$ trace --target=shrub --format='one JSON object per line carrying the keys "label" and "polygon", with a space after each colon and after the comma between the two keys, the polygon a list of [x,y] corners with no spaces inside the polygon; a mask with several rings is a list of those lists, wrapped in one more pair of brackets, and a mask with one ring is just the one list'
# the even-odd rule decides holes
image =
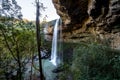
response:
{"label": "shrub", "polygon": [[71,71],[73,75],[73,80],[120,80],[120,51],[114,50],[105,46],[96,44],[89,44],[87,45],[80,45],[74,49],[73,62],[72,61]]}

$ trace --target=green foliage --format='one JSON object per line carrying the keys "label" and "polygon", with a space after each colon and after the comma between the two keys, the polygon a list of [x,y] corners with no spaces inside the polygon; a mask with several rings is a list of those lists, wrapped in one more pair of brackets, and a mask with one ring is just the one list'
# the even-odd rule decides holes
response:
{"label": "green foliage", "polygon": [[1,73],[0,75],[4,75],[5,73],[9,73],[11,71],[17,71],[18,73],[18,78],[20,78],[19,75],[22,75],[24,73],[24,69],[26,64],[26,60],[30,60],[30,59],[35,53],[37,48],[36,47],[36,42],[35,25],[31,22],[27,22],[15,20],[14,19],[12,20],[8,20],[0,22],[0,65],[1,63],[0,68],[0,73]]}
{"label": "green foliage", "polygon": [[65,64],[61,66],[61,69],[65,70],[64,71],[60,73],[59,74],[59,80],[67,80],[67,77],[71,75],[70,65],[66,63],[63,63]]}
{"label": "green foliage", "polygon": [[100,45],[96,44],[90,44],[88,45],[80,46],[76,48],[74,57],[73,63],[71,68],[74,75],[74,80],[112,80],[116,79],[119,80],[120,78],[120,52],[118,51],[116,51],[112,49],[105,46]]}
{"label": "green foliage", "polygon": [[11,17],[17,18],[21,19],[22,16],[21,11],[21,7],[17,4],[16,0],[1,0],[0,3],[1,4],[0,9],[0,16]]}
{"label": "green foliage", "polygon": [[[120,80],[120,51],[109,48],[109,47],[98,44],[89,44],[84,43],[80,44],[74,48],[74,52],[73,57],[72,65],[68,65],[68,66],[64,71],[61,76],[62,79],[60,80],[64,80],[69,78],[70,75],[71,77],[71,79],[74,80]],[[66,75],[66,77],[62,76],[62,75]],[[69,73],[64,73],[67,72]]]}

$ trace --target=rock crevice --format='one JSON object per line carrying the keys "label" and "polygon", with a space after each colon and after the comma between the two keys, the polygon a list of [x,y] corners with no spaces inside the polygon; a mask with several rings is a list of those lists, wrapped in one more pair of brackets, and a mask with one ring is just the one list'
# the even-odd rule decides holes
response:
{"label": "rock crevice", "polygon": [[[87,38],[88,38],[89,41],[89,37],[90,38],[94,36],[97,37],[102,35],[105,39],[109,38],[105,36],[108,35],[113,35],[120,32],[120,22],[119,24],[120,18],[120,0],[76,0],[78,1],[72,0],[52,0],[57,12],[60,16],[62,20],[62,24],[63,36],[64,40],[68,41],[71,40],[77,40],[78,38],[78,41],[83,40]],[[98,37],[101,38],[103,37]]]}

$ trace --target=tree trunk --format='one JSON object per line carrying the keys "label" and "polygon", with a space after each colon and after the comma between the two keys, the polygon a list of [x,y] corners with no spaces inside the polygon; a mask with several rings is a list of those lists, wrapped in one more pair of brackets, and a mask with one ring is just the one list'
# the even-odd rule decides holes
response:
{"label": "tree trunk", "polygon": [[19,80],[22,80],[22,74],[21,67],[21,63],[19,59],[18,61],[19,69],[18,70],[18,74]]}
{"label": "tree trunk", "polygon": [[37,44],[38,52],[39,62],[39,66],[40,78],[41,80],[45,80],[44,79],[42,68],[42,64],[41,57],[41,51],[40,53],[41,49],[40,51],[41,42],[40,31],[40,23],[38,22],[40,22],[39,18],[40,14],[39,10],[40,10],[39,0],[36,0],[36,26],[37,40]]}

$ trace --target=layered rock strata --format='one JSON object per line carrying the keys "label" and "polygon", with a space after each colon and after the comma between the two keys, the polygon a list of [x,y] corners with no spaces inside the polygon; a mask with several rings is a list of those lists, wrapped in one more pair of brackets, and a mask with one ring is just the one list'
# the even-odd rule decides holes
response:
{"label": "layered rock strata", "polygon": [[[52,0],[56,9],[57,12],[60,16],[62,20],[62,25],[63,37],[64,41],[70,42],[68,41],[73,42],[84,41],[88,41],[92,39],[99,41],[97,42],[102,42],[104,40],[112,40],[109,42],[114,42],[115,44],[119,43],[120,39],[117,43],[113,40],[116,40],[117,37],[120,37],[120,0],[76,0],[78,1],[72,0]],[[117,36],[113,38],[112,36]],[[113,39],[110,38],[112,37]]]}

